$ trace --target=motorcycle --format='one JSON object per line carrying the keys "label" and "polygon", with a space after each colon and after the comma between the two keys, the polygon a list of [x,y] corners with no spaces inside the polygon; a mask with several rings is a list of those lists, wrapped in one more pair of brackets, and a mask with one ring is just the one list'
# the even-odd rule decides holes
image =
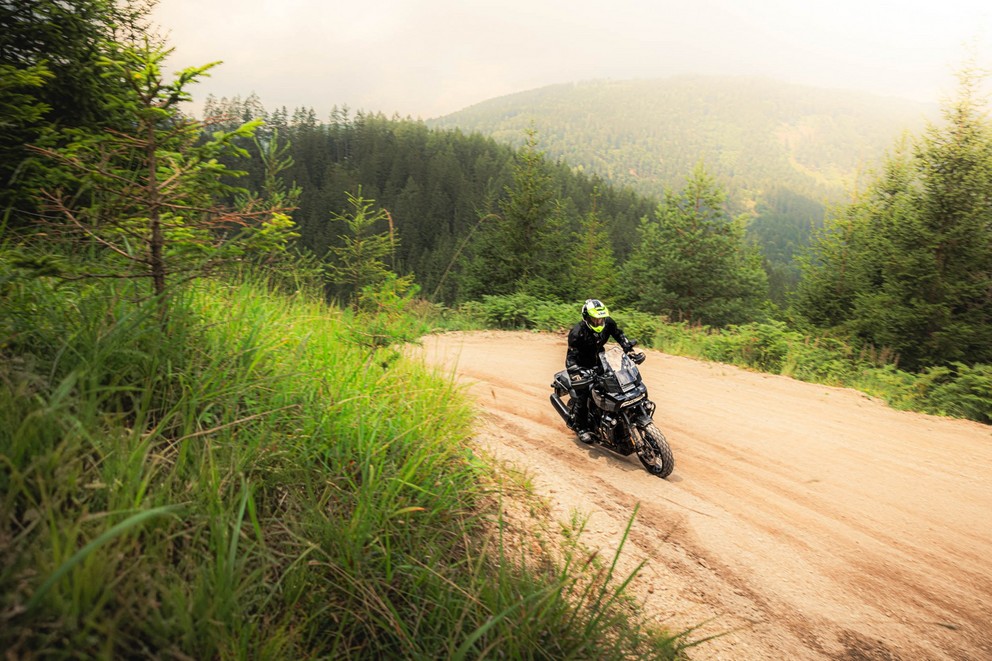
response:
{"label": "motorcycle", "polygon": [[598,366],[593,370],[562,371],[555,373],[551,387],[554,391],[550,397],[551,403],[570,429],[576,430],[577,388],[590,388],[587,406],[589,428],[593,435],[593,442],[624,456],[635,453],[648,472],[661,478],[669,477],[674,467],[674,458],[666,438],[654,423],[653,416],[656,406],[648,397],[647,390],[634,359],[615,344],[598,355]]}

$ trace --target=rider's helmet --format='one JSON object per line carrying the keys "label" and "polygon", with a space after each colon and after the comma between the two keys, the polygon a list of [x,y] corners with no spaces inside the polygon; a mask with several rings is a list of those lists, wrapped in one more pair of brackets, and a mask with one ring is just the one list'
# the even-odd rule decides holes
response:
{"label": "rider's helmet", "polygon": [[587,326],[594,332],[599,333],[603,331],[606,323],[606,319],[610,316],[608,308],[599,299],[587,299],[582,309],[582,317]]}

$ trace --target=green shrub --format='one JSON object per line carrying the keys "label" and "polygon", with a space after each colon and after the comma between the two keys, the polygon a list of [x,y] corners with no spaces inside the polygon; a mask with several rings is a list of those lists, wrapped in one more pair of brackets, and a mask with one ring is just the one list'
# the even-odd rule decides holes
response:
{"label": "green shrub", "polygon": [[952,367],[938,367],[926,369],[918,378],[917,389],[920,402],[925,410],[929,412],[965,418],[985,423],[992,423],[992,365],[980,365],[970,366],[956,362]]}
{"label": "green shrub", "polygon": [[837,385],[848,383],[857,366],[851,358],[850,348],[839,340],[823,337],[811,338],[795,334],[782,367],[781,373],[804,381]]}
{"label": "green shrub", "polygon": [[[531,295],[518,293],[504,296],[484,296],[481,301],[466,302],[459,309],[460,314],[486,327],[507,330],[522,329],[555,332],[567,331],[581,319],[582,302],[566,303],[539,299]],[[613,310],[613,315],[620,326],[631,339],[637,339],[645,347],[653,346],[655,336],[665,325],[662,318],[634,310]]]}
{"label": "green shrub", "polygon": [[[792,329],[782,321],[757,322],[717,329],[680,323],[668,323],[664,318],[634,310],[612,310],[616,320],[630,338],[638,340],[642,347],[788,376],[810,382],[852,387],[885,401],[895,408],[962,417],[987,423],[992,421],[991,367],[984,365],[969,366],[933,367],[917,375],[897,369],[892,351],[868,346],[857,348],[851,342],[828,336],[811,337]],[[466,303],[457,311],[459,316],[483,327],[506,329],[530,329],[560,332],[578,322],[581,303],[546,302],[529,295],[518,294],[510,296],[487,296],[481,301]]]}
{"label": "green shrub", "polygon": [[[651,348],[656,345],[658,333],[666,327],[665,318],[635,310],[622,309],[613,311],[613,315],[618,324],[622,328],[629,339],[637,341],[642,348]],[[576,322],[580,314],[575,312]]]}
{"label": "green shrub", "polygon": [[917,376],[899,369],[894,365],[877,366],[873,365],[862,365],[858,371],[852,374],[849,380],[841,385],[854,388],[871,396],[879,398],[894,408],[901,410],[918,410],[918,397],[914,391]]}

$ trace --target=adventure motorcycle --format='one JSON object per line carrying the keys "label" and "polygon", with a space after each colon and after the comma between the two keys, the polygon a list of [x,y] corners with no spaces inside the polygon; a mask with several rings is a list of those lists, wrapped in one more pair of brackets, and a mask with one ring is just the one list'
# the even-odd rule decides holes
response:
{"label": "adventure motorcycle", "polygon": [[576,429],[577,388],[590,388],[587,406],[588,423],[595,442],[624,456],[636,453],[641,462],[651,474],[664,478],[670,475],[674,467],[674,457],[665,437],[651,419],[657,406],[648,398],[647,390],[634,360],[615,344],[598,355],[598,367],[592,370],[562,371],[555,374],[551,386],[554,391],[550,397],[551,403],[570,429]]}

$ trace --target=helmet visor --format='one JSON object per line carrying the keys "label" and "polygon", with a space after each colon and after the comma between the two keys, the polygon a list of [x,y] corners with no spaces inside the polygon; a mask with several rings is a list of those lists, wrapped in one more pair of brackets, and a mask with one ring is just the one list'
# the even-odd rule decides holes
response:
{"label": "helmet visor", "polygon": [[593,331],[597,333],[602,332],[605,328],[605,318],[591,318],[586,320],[588,327]]}

